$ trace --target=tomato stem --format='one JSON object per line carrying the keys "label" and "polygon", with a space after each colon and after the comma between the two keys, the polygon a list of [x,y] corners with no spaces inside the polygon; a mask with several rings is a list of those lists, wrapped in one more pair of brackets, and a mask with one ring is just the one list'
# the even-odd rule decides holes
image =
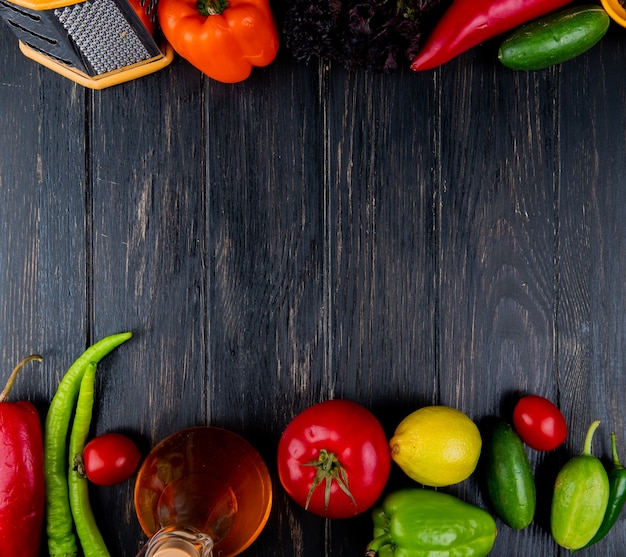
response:
{"label": "tomato stem", "polygon": [[318,459],[305,464],[305,466],[314,466],[317,470],[306,500],[305,509],[307,509],[314,492],[321,483],[325,483],[324,497],[325,509],[326,513],[329,506],[332,484],[335,480],[339,487],[350,499],[355,507],[358,507],[355,499],[349,490],[348,485],[348,475],[335,454],[324,449],[321,449],[319,454]]}
{"label": "tomato stem", "polygon": [[5,402],[7,399],[10,391],[16,379],[19,372],[25,364],[31,361],[35,360],[39,361],[43,361],[43,358],[39,354],[34,354],[26,357],[18,363],[11,373],[4,388],[0,394],[0,402]]}
{"label": "tomato stem", "polygon": [[197,0],[196,6],[199,13],[204,16],[208,17],[212,15],[220,15],[227,9],[229,4],[228,0]]}

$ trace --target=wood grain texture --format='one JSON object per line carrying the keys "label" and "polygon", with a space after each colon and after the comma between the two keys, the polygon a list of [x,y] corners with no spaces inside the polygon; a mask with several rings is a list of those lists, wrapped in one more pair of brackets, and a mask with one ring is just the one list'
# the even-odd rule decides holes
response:
{"label": "wood grain texture", "polygon": [[[207,83],[206,119],[207,123],[208,293],[210,363],[207,368],[208,397],[206,401],[211,422],[232,429],[254,441],[267,462],[277,487],[275,456],[280,433],[296,413],[325,396],[327,330],[323,268],[326,248],[322,161],[324,156],[318,75],[303,68],[290,68],[278,64],[274,71],[260,71],[245,83],[231,86]],[[294,555],[322,551],[324,525],[299,509],[292,509],[286,495],[277,488],[273,514],[257,546],[248,550],[257,555]]]}
{"label": "wood grain texture", "polygon": [[[325,129],[328,146],[328,195],[330,323],[331,338],[330,381],[327,396],[360,401],[375,412],[390,435],[405,415],[431,400],[436,378],[436,287],[435,200],[436,182],[434,178],[434,89],[431,80],[425,77],[411,81],[363,72],[351,73],[334,67],[325,77],[328,90],[328,105]],[[354,531],[370,532],[371,520],[367,514],[353,520],[333,523],[326,550],[329,555],[357,554],[369,540],[355,538]]]}
{"label": "wood grain texture", "polygon": [[[180,58],[162,72],[100,92],[87,91],[23,58],[7,28],[0,26],[0,288],[0,352],[6,372],[25,352],[44,351],[45,363],[20,376],[13,396],[36,400],[43,416],[63,372],[88,344],[110,333],[131,329],[135,337],[99,364],[93,434],[120,430],[132,436],[146,453],[155,442],[183,427],[205,423],[229,428],[251,440],[268,463],[276,490],[271,521],[245,555],[297,557],[360,555],[372,534],[369,514],[343,521],[323,521],[295,505],[280,487],[274,458],[280,434],[295,414],[317,401],[343,397],[361,402],[378,416],[390,436],[403,416],[426,404],[448,404],[467,412],[477,422],[492,414],[508,418],[519,395],[537,392],[560,403],[572,431],[565,445],[553,453],[528,452],[536,470],[540,506],[534,525],[518,533],[500,523],[494,556],[565,556],[548,535],[550,494],[557,468],[581,448],[584,432],[592,418],[603,420],[594,451],[606,461],[613,429],[626,459],[623,411],[626,290],[625,159],[624,35],[615,30],[587,54],[560,67],[529,73],[508,71],[496,64],[494,44],[483,44],[433,72],[379,75],[322,64],[299,64],[282,50],[276,62],[236,86],[212,82]],[[92,488],[93,509],[114,557],[133,557],[145,539],[134,516],[131,480],[114,488]],[[623,557],[626,533],[621,520],[611,536],[584,555]],[[478,475],[448,491],[488,508]],[[409,484],[395,465],[388,488]]]}
{"label": "wood grain texture", "polygon": [[1,253],[2,327],[0,327],[3,366],[6,374],[26,353],[39,352],[44,356],[43,373],[41,368],[22,374],[15,388],[17,396],[21,392],[40,402],[44,410],[67,366],[85,348],[86,306],[86,256],[84,210],[85,167],[84,138],[84,92],[71,84],[59,81],[33,63],[26,63],[11,34],[3,33],[3,60],[0,81],[2,111],[0,172],[1,218],[3,229]]}
{"label": "wood grain texture", "polygon": [[[610,433],[615,430],[620,454],[625,451],[623,398],[624,386],[625,295],[624,281],[619,279],[626,271],[624,256],[625,229],[622,216],[626,197],[623,187],[626,156],[624,137],[625,108],[621,88],[623,77],[613,69],[624,48],[613,33],[597,48],[595,60],[576,60],[577,86],[571,76],[562,73],[559,97],[560,129],[560,149],[567,164],[562,165],[559,189],[559,237],[558,280],[559,302],[557,308],[558,381],[561,393],[561,405],[572,426],[567,448],[569,453],[580,452],[586,429],[594,419],[602,420],[594,439],[593,452],[600,457],[608,460],[610,453]],[[608,539],[597,545],[597,555],[621,555],[623,550]],[[616,531],[624,533],[623,521]]]}
{"label": "wood grain texture", "polygon": [[[439,133],[441,178],[440,201],[440,319],[439,402],[462,409],[480,424],[483,418],[495,415],[510,420],[513,402],[523,393],[534,392],[553,398],[554,392],[551,386],[552,284],[554,247],[553,194],[554,154],[550,147],[555,132],[550,109],[552,102],[544,75],[512,73],[468,54],[442,69]],[[534,526],[520,534],[506,528],[500,529],[494,550],[495,554],[553,554],[554,548],[542,538],[538,540]],[[474,486],[462,485],[454,490],[464,498],[485,506],[479,481],[474,477]],[[511,90],[519,91],[520,95],[510,95]]]}
{"label": "wood grain texture", "polygon": [[[202,126],[202,90],[199,75],[190,75],[183,63],[132,83],[119,90],[111,89],[93,93],[90,102],[90,161],[91,261],[90,276],[91,320],[96,338],[118,330],[132,330],[134,339],[110,358],[101,376],[96,432],[115,430],[129,431],[138,439],[144,451],[164,437],[182,428],[207,422],[204,404],[207,386],[203,375],[207,356],[205,346],[205,218],[203,173]],[[134,555],[145,539],[136,522],[132,500],[132,481],[122,485],[123,493],[104,489],[98,490],[103,528],[108,536],[113,555]],[[106,519],[110,507],[119,509],[121,522],[113,523]]]}

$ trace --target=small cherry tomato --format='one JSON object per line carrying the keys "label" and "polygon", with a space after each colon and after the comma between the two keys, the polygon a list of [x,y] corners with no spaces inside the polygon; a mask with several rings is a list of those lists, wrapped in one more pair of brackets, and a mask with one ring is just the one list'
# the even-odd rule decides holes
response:
{"label": "small cherry tomato", "polygon": [[513,420],[514,426],[521,438],[528,446],[540,451],[551,451],[563,443],[567,437],[568,429],[565,419],[556,405],[546,398],[534,394],[520,398],[513,412]]}
{"label": "small cherry tomato", "polygon": [[349,518],[364,512],[376,502],[385,487],[390,471],[391,461],[387,438],[380,423],[370,411],[357,403],[345,400],[330,400],[312,406],[297,415],[284,431],[279,442],[277,459],[279,478],[286,492],[300,505],[314,514],[329,518]]}
{"label": "small cherry tomato", "polygon": [[135,443],[127,436],[117,433],[105,433],[91,440],[84,448],[83,457],[86,475],[89,481],[98,485],[109,486],[121,483],[133,475],[141,458],[141,454]]}

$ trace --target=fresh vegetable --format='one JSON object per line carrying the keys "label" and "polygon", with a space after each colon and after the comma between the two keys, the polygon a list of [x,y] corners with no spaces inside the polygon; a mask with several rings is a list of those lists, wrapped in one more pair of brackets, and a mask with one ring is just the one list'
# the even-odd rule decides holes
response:
{"label": "fresh vegetable", "polygon": [[111,557],[95,521],[89,498],[88,483],[84,473],[82,454],[90,428],[94,398],[94,384],[96,372],[96,363],[90,362],[86,367],[81,381],[69,443],[70,467],[68,477],[69,498],[72,515],[83,553],[85,557]]}
{"label": "fresh vegetable", "polygon": [[523,444],[520,438],[510,425],[499,419],[493,419],[487,426],[483,434],[484,444],[483,456],[485,477],[488,497],[497,515],[510,527],[516,529],[526,528],[533,520],[536,504],[536,488],[531,466]]}
{"label": "fresh vegetable", "polygon": [[226,83],[241,82],[249,77],[253,67],[268,66],[275,58],[279,47],[278,32],[268,0],[159,0],[157,10],[158,18],[163,33],[175,51],[201,71],[215,80]]}
{"label": "fresh vegetable", "polygon": [[122,482],[132,476],[136,469],[141,458],[141,454],[135,443],[128,437],[119,433],[111,432],[100,435],[89,441],[85,447],[83,454],[84,467],[86,476],[92,483],[104,486],[111,486]]}
{"label": "fresh vegetable", "polygon": [[537,70],[567,61],[585,52],[599,42],[609,29],[610,17],[602,7],[595,5],[586,5],[571,8],[554,13],[521,26],[501,44],[498,53],[499,60],[506,67],[518,70]]}
{"label": "fresh vegetable", "polygon": [[602,523],[594,536],[584,547],[588,547],[603,539],[614,526],[622,511],[626,502],[626,469],[622,464],[619,459],[616,446],[616,437],[614,432],[611,436],[612,446],[612,450],[613,468],[608,472],[609,482],[609,499]]}
{"label": "fresh vegetable", "polygon": [[566,420],[556,405],[546,398],[535,395],[530,395],[521,398],[515,406],[513,414],[513,425],[523,441],[532,448],[541,451],[549,451],[555,449],[565,441],[568,431]]}
{"label": "fresh vegetable", "polygon": [[26,363],[34,360],[41,361],[41,355],[31,355],[22,360],[14,369],[0,395],[0,446],[2,450],[2,465],[0,469],[0,557],[37,557],[40,553],[41,532],[44,515],[44,477],[42,432],[38,413],[34,405],[28,401],[8,402],[8,395],[19,372]]}
{"label": "fresh vegetable", "polygon": [[563,547],[573,550],[582,548],[591,540],[598,530],[603,520],[608,503],[609,495],[609,482],[607,474],[601,461],[591,454],[591,445],[593,436],[600,422],[595,420],[588,429],[585,440],[583,453],[572,458],[565,465],[558,473],[555,484],[551,512],[551,531],[556,542]]}
{"label": "fresh vegetable", "polygon": [[46,512],[46,525],[50,557],[65,557],[77,555],[77,546],[73,528],[73,520],[69,501],[68,476],[67,440],[74,406],[77,400],[81,382],[87,366],[91,363],[96,364],[115,348],[129,339],[133,333],[125,332],[106,337],[91,346],[72,364],[63,377],[51,402],[45,422],[44,437],[44,461]]}
{"label": "fresh vegetable", "polygon": [[285,45],[296,59],[308,62],[312,60],[335,61],[347,68],[362,68],[377,72],[390,73],[407,66],[418,52],[424,34],[433,20],[450,0],[399,0],[382,2],[378,0],[320,0],[314,3],[307,0],[293,0],[288,3],[282,27],[282,34]]}
{"label": "fresh vegetable", "polygon": [[411,63],[411,68],[416,71],[432,69],[447,62],[478,44],[519,26],[524,23],[554,11],[569,3],[572,0],[454,0],[436,25],[423,46]]}
{"label": "fresh vegetable", "polygon": [[440,557],[482,557],[487,555],[493,547],[497,533],[495,521],[486,511],[448,494],[427,489],[415,488],[396,491],[385,498],[381,506],[373,511],[374,531],[374,538],[367,547],[366,557],[374,557],[377,553],[382,557],[427,557],[433,555]]}
{"label": "fresh vegetable", "polygon": [[279,478],[285,490],[297,503],[315,514],[329,518],[345,518],[354,516],[368,510],[377,500],[385,487],[390,471],[390,459],[386,436],[378,420],[369,410],[357,403],[345,400],[329,400],[309,407],[294,418],[284,431],[279,442],[277,459]]}
{"label": "fresh vegetable", "polygon": [[481,451],[482,441],[478,427],[467,415],[454,408],[440,405],[422,407],[408,415],[399,423],[389,444],[392,458],[405,473],[415,481],[428,486],[448,486],[465,480],[475,471]]}

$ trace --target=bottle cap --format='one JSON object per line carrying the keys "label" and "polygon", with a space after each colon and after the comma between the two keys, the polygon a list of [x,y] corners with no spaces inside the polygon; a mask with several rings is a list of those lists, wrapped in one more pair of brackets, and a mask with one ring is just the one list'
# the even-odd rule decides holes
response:
{"label": "bottle cap", "polygon": [[149,542],[144,551],[139,553],[143,557],[208,557],[212,556],[213,541],[209,536],[198,531],[182,528],[168,527],[157,532]]}

